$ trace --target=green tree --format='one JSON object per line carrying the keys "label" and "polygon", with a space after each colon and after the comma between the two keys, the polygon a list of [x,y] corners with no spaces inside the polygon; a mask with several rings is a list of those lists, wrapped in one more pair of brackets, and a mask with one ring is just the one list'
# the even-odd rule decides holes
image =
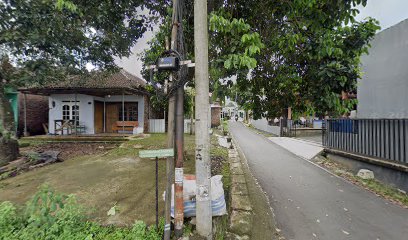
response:
{"label": "green tree", "polygon": [[[223,101],[224,97],[229,95],[229,89],[232,84],[231,78],[239,73],[244,76],[248,75],[248,71],[256,66],[257,62],[255,58],[264,46],[261,41],[259,34],[252,31],[252,27],[242,19],[236,19],[231,17],[228,13],[221,11],[213,11],[209,18],[210,44],[209,48],[210,60],[210,90],[213,94],[212,97],[214,101],[218,98]],[[148,43],[149,47],[140,55],[140,59],[144,62],[143,73],[145,79],[151,78],[147,66],[153,64],[165,49],[165,43],[166,39],[170,34],[171,27],[170,20],[170,10],[168,7],[167,15],[163,17],[163,24],[161,24],[153,39]],[[186,54],[188,59],[194,59],[193,53],[192,16],[189,12],[192,6],[186,4],[185,10],[186,16],[183,22],[186,42]],[[154,84],[160,84],[162,87],[168,77],[168,73],[157,72],[154,76]],[[186,114],[192,109],[186,105],[191,104],[191,98],[185,98],[185,103]],[[189,86],[194,86],[193,78],[192,74],[188,76]],[[151,101],[158,101],[157,97],[153,96]],[[164,102],[168,99],[163,96],[160,100]]]}
{"label": "green tree", "polygon": [[[0,49],[2,49],[1,58],[9,61],[11,65],[3,64],[1,70],[0,93],[0,112],[1,128],[0,139],[2,143],[11,142],[16,145],[13,122],[8,116],[10,107],[3,94],[5,86],[40,85],[50,81],[57,81],[69,74],[86,74],[86,64],[90,63],[97,68],[103,70],[117,70],[114,60],[115,57],[127,57],[131,53],[130,49],[145,31],[148,25],[145,17],[137,14],[138,10],[145,2],[141,0],[113,1],[93,0],[6,0],[0,2]],[[15,154],[11,156],[3,152],[0,155],[0,160],[11,160],[15,158]]]}
{"label": "green tree", "polygon": [[341,92],[356,92],[356,83],[361,74],[359,66],[361,55],[368,50],[370,40],[379,28],[376,20],[368,18],[358,23],[354,18],[358,14],[357,5],[366,5],[367,0],[335,0],[331,1],[321,0],[297,0],[293,1],[271,0],[253,4],[247,1],[227,1],[223,7],[234,16],[243,18],[260,33],[262,41],[266,46],[258,58],[258,66],[252,70],[250,78],[243,78],[238,82],[240,90],[249,90],[238,92],[243,94],[242,99],[252,103],[255,117],[267,116],[271,117],[284,115],[283,110],[290,106],[295,112],[303,112],[307,110],[335,116],[349,111],[354,102],[340,100]]}
{"label": "green tree", "polygon": [[[292,1],[282,0],[271,0],[255,2],[240,0],[229,1],[213,0],[209,2],[209,11],[213,13],[210,19],[210,63],[211,89],[216,93],[215,98],[230,94],[231,83],[229,76],[235,76],[240,101],[253,110],[255,119],[265,115],[271,117],[284,115],[284,110],[290,107],[296,112],[313,112],[335,116],[349,112],[356,100],[341,100],[340,96],[342,92],[355,92],[357,81],[362,75],[359,67],[361,55],[368,51],[369,43],[379,28],[376,19],[368,18],[359,22],[354,17],[359,13],[357,6],[363,6],[367,5],[367,0],[296,0]],[[265,45],[260,55],[257,44],[247,50],[256,53],[251,57],[246,59],[245,54],[239,57],[230,52],[242,53],[241,31],[230,30],[233,25],[238,25],[246,23],[249,28],[240,29],[253,33],[259,33],[259,42]],[[248,70],[242,67],[243,61],[247,68],[252,68],[248,78]],[[217,79],[227,79],[221,84],[217,83]],[[186,11],[191,13],[191,6],[186,6]],[[164,1],[168,7],[172,1]]]}

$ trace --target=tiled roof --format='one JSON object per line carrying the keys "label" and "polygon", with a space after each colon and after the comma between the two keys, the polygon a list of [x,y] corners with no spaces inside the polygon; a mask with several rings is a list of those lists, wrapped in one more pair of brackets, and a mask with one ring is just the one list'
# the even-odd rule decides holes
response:
{"label": "tiled roof", "polygon": [[58,82],[42,87],[44,89],[67,89],[65,88],[74,89],[143,89],[147,83],[142,79],[137,77],[124,70],[119,70],[121,71],[115,73],[99,72],[92,73],[88,76],[82,77],[78,76],[74,76],[68,77],[68,79],[64,81]]}

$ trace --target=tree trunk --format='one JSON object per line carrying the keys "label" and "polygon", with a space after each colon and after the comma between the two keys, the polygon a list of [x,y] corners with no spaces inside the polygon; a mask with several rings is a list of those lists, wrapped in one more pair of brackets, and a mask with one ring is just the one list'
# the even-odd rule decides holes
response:
{"label": "tree trunk", "polygon": [[10,103],[6,97],[3,82],[0,82],[0,166],[4,165],[13,160],[17,159],[19,154],[19,150],[18,143],[16,139],[14,116],[11,107]]}

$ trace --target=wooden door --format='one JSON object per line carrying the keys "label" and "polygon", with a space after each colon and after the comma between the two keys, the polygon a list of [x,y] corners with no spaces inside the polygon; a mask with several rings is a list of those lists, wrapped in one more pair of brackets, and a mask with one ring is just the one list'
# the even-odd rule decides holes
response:
{"label": "wooden door", "polygon": [[96,101],[94,105],[95,109],[94,110],[94,125],[95,133],[102,133],[103,131],[103,120],[104,122],[103,115],[103,109],[104,107],[102,102],[98,102]]}
{"label": "wooden door", "polygon": [[117,121],[119,120],[119,107],[118,109],[119,104],[115,103],[109,103],[111,104],[106,104],[106,132],[111,133],[115,131],[112,128],[116,122]]}

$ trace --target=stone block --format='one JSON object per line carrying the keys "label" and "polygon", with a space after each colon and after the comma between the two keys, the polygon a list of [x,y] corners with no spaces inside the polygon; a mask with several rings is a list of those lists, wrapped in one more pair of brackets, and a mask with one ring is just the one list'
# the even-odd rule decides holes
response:
{"label": "stone block", "polygon": [[363,179],[374,179],[374,175],[373,171],[366,169],[360,169],[357,174],[357,176]]}
{"label": "stone block", "polygon": [[239,162],[232,162],[230,165],[231,168],[241,168],[241,163]]}
{"label": "stone block", "polygon": [[243,175],[244,173],[242,168],[240,164],[240,167],[232,168],[231,169],[231,173],[234,175]]}
{"label": "stone block", "polygon": [[239,235],[249,235],[251,231],[252,221],[252,215],[250,212],[246,211],[232,211],[230,221],[230,228],[231,232],[232,232]]}
{"label": "stone block", "polygon": [[225,238],[225,240],[247,240],[251,239],[248,237],[250,236],[244,235],[241,236],[233,233],[227,232]]}
{"label": "stone block", "polygon": [[251,203],[249,199],[248,195],[232,194],[231,197],[231,208],[234,210],[239,210],[250,211],[252,210]]}
{"label": "stone block", "polygon": [[232,175],[232,182],[233,184],[238,183],[246,183],[246,180],[244,175]]}
{"label": "stone block", "polygon": [[241,195],[248,195],[248,190],[246,184],[240,183],[235,183],[237,184],[232,184],[231,193],[233,196],[234,194]]}
{"label": "stone block", "polygon": [[238,157],[230,157],[229,160],[231,163],[240,163],[240,158]]}

